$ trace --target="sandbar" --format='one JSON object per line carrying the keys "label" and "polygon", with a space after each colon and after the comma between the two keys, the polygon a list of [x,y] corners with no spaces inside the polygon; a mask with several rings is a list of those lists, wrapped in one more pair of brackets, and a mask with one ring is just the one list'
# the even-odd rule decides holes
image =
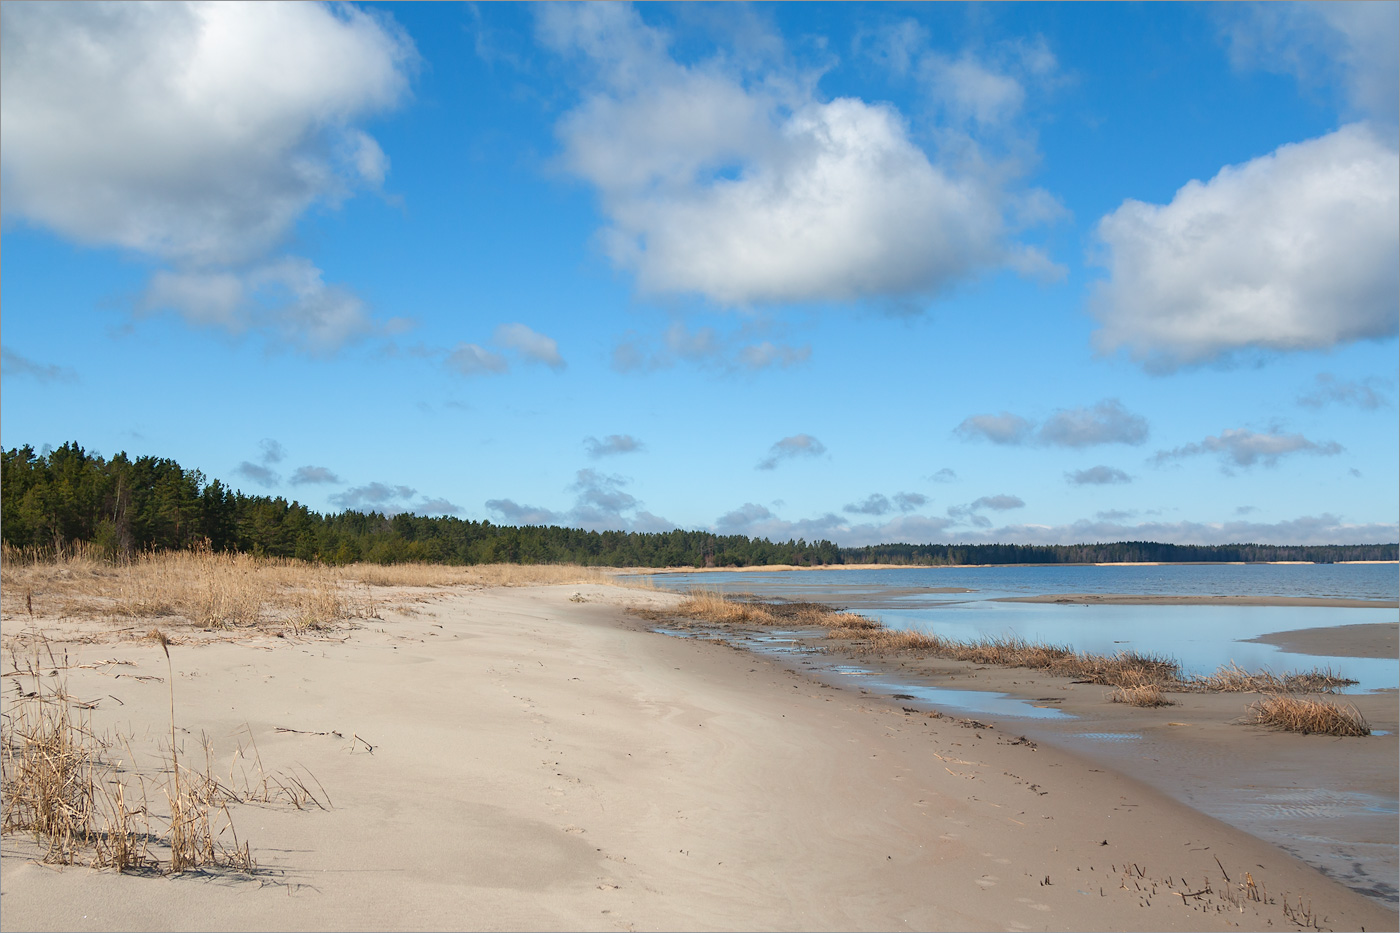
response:
{"label": "sandbar", "polygon": [[1352,624],[1327,627],[1315,627],[1263,634],[1247,641],[1270,644],[1292,653],[1322,656],[1366,658],[1396,658],[1400,648],[1400,621],[1388,623]]}

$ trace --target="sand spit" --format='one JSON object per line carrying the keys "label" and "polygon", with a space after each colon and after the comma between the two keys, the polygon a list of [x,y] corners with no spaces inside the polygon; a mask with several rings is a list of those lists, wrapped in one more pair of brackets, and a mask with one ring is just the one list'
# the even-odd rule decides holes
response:
{"label": "sand spit", "polygon": [[1294,597],[1231,595],[1182,595],[1176,596],[1144,594],[1051,594],[1021,597],[1002,597],[992,600],[1003,602],[1044,603],[1075,605],[1206,605],[1284,607],[1353,608],[1394,608],[1400,605],[1396,600],[1378,600],[1318,597]]}
{"label": "sand spit", "polygon": [[1400,650],[1400,622],[1345,625],[1303,629],[1265,634],[1246,641],[1270,644],[1292,653],[1322,656],[1368,658],[1396,658]]}
{"label": "sand spit", "polygon": [[[27,838],[5,836],[0,894],[6,929],[838,929],[1075,930],[1394,929],[1395,915],[1258,839],[1211,819],[1110,768],[976,723],[905,710],[899,699],[827,687],[772,660],[716,643],[656,635],[623,607],[671,608],[679,596],[578,583],[564,586],[434,590],[412,605],[322,633],[185,641],[171,646],[179,741],[189,755],[207,735],[218,771],[250,736],[265,766],[313,773],[333,804],[326,810],[237,804],[231,811],[260,868],[255,875],[134,876],[40,865]],[[165,656],[151,642],[98,640],[85,622],[82,642],[68,642],[67,692],[90,703],[93,728],[120,733],[137,758],[156,756],[170,735]],[[31,624],[62,637],[70,621],[8,617],[2,626],[7,639]]]}

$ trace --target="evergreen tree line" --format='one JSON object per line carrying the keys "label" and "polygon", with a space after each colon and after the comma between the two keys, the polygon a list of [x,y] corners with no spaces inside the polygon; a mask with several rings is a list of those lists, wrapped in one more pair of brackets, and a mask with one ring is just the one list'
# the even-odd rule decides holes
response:
{"label": "evergreen tree line", "polygon": [[554,526],[508,526],[455,518],[355,511],[322,514],[282,497],[250,496],[168,459],[117,455],[107,460],[70,442],[43,455],[26,446],[4,451],[0,487],[0,538],[13,548],[61,552],[82,544],[112,559],[126,559],[139,552],[208,546],[217,551],[234,551],[339,564],[361,561],[384,563],[416,561],[453,564],[508,563],[572,563],[596,566],[683,567],[879,563],[911,565],[1123,562],[1296,561],[1396,560],[1397,544],[1304,546],[1235,545],[1199,546],[1136,542],[1066,545],[981,545],[891,544],[843,549],[828,540],[773,542],[766,539],[677,529],[666,533],[600,532]]}

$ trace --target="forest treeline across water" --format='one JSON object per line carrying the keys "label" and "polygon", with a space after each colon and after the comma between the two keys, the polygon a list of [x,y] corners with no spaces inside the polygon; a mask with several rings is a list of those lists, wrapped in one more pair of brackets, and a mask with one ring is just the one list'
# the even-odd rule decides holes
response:
{"label": "forest treeline across water", "polygon": [[1303,546],[1236,544],[1203,546],[1137,542],[1048,545],[986,544],[890,544],[842,548],[828,540],[774,542],[766,539],[681,529],[659,533],[594,531],[556,526],[511,526],[457,518],[347,510],[325,515],[282,497],[250,496],[168,459],[120,454],[108,459],[70,443],[42,454],[27,446],[4,450],[0,490],[0,535],[7,546],[32,553],[64,553],[79,545],[117,561],[145,551],[207,548],[336,564],[421,562],[455,564],[514,563],[571,563],[590,566],[645,567],[734,567],[784,564],[802,566],[879,563],[917,566],[1129,562],[1220,562],[1397,560],[1397,543]]}

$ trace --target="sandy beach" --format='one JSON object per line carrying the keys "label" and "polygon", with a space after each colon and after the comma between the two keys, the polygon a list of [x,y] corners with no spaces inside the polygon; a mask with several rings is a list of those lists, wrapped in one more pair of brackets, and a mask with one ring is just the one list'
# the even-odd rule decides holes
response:
{"label": "sandy beach", "polygon": [[[217,775],[245,773],[253,743],[266,771],[313,776],[328,805],[234,804],[229,813],[259,866],[255,874],[132,875],[40,864],[27,837],[5,835],[0,900],[6,929],[758,929],[1143,930],[1286,929],[1313,922],[1322,929],[1395,929],[1396,914],[1253,836],[1200,813],[1120,769],[1002,729],[918,710],[893,695],[833,687],[775,660],[717,642],[658,635],[627,608],[669,611],[680,599],[671,594],[596,584],[425,590],[417,602],[323,634],[238,637],[177,629],[171,650],[178,742],[185,757],[201,758],[206,736]],[[91,705],[92,727],[122,736],[127,768],[156,769],[170,728],[166,658],[152,641],[94,639],[94,623],[51,620],[43,628],[65,642],[67,692]],[[1211,726],[1190,740],[1233,762],[1218,779],[1241,780],[1282,741],[1324,760],[1347,742]],[[1113,709],[1171,733],[1215,713],[1193,706],[1171,711]],[[1097,687],[1063,691],[1065,702],[1106,706]],[[967,671],[966,675],[1027,682],[1026,671]],[[1395,737],[1379,750],[1394,784]],[[29,620],[7,618],[4,635],[14,637]]]}

